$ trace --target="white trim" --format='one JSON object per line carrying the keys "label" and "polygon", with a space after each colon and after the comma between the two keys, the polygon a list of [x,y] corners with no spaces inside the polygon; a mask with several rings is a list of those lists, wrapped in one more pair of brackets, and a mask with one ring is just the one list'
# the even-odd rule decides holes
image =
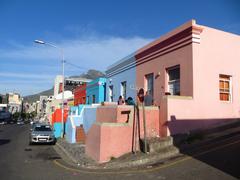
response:
{"label": "white trim", "polygon": [[70,120],[71,124],[73,129],[76,129],[76,127],[73,120],[73,117],[71,115]]}
{"label": "white trim", "polygon": [[[120,93],[123,98],[126,99],[127,97],[127,81],[122,81],[120,84],[121,90],[120,88]],[[124,90],[123,86],[124,88],[123,84],[125,84],[125,92],[126,92],[124,97]]]}
{"label": "white trim", "polygon": [[[219,85],[220,85],[220,81],[227,82],[229,82],[229,92],[222,92],[220,91],[220,87],[218,88],[219,90],[219,98],[220,102],[228,103],[232,103],[233,101],[233,95],[232,80],[232,76],[230,75],[223,74],[219,74]],[[221,100],[220,97],[220,93],[230,94],[229,95],[229,100]],[[224,78],[222,78],[220,77],[221,75],[229,77],[229,80]],[[223,89],[225,89],[224,87]]]}
{"label": "white trim", "polygon": [[[181,80],[180,82],[181,77],[181,73],[180,70],[181,72],[180,65],[175,65],[177,66],[170,67],[166,69],[167,73],[167,88],[168,86],[167,90],[170,94],[170,84],[174,85],[173,86],[178,83],[179,85],[179,94],[180,92],[179,96],[180,96],[181,92],[181,86],[180,84]],[[169,71],[174,70],[176,69],[179,69],[179,79],[170,80],[169,73]],[[176,95],[172,93],[171,93],[171,95]]]}

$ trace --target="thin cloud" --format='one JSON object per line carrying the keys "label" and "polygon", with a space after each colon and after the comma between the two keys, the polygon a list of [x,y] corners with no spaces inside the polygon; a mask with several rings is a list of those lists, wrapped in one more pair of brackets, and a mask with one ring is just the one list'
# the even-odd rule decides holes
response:
{"label": "thin cloud", "polygon": [[[34,44],[34,43],[26,45],[14,41],[9,44],[8,48],[0,49],[0,77],[3,79],[8,79],[9,83],[5,82],[6,86],[0,86],[0,92],[16,89],[23,95],[39,92],[52,87],[53,85],[54,79],[57,74],[61,74],[61,55],[59,50],[46,45]],[[83,36],[76,39],[66,39],[55,43],[64,50],[65,60],[80,67],[105,71],[108,66],[112,64],[137,50],[152,40],[147,38],[139,37],[132,37],[128,38],[104,36],[94,34]],[[82,73],[88,71],[85,69],[80,69],[66,64],[66,76],[83,74]],[[38,81],[38,84],[33,82]]]}
{"label": "thin cloud", "polygon": [[[151,39],[144,38],[140,37],[124,38],[118,37],[99,37],[90,36],[90,37],[71,40],[65,40],[56,44],[64,50],[66,60],[70,62],[74,63],[78,65],[101,70],[105,70],[108,66],[120,59],[135,51],[139,48],[151,41]],[[21,59],[23,61],[45,61],[54,60],[57,64],[61,60],[61,56],[58,50],[53,48],[46,45],[41,45],[33,44],[29,46],[18,45],[13,47],[20,47],[13,49],[0,49],[0,59],[8,59],[9,61],[17,59]]]}
{"label": "thin cloud", "polygon": [[11,84],[12,85],[18,85],[16,86],[24,84],[37,85],[43,85],[47,83],[52,83],[55,81],[50,79],[48,80],[37,80],[37,81],[33,79],[31,80],[18,80],[14,79],[10,80],[12,79],[8,80],[10,79],[1,81],[2,84],[7,85]]}
{"label": "thin cloud", "polygon": [[18,73],[0,72],[0,77],[14,78],[18,78],[31,79],[45,79],[43,80],[50,79],[51,79],[55,76],[53,75],[44,75],[34,74]]}

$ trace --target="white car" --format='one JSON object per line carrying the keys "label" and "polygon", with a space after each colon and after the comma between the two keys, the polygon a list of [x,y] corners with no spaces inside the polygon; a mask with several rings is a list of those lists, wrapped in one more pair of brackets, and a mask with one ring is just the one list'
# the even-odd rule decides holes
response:
{"label": "white car", "polygon": [[20,125],[24,125],[24,121],[22,119],[18,119],[20,120],[17,120],[17,124]]}
{"label": "white car", "polygon": [[34,143],[47,143],[54,144],[56,143],[56,139],[54,135],[54,132],[51,126],[46,124],[41,124],[37,123],[39,124],[33,124],[30,131],[30,139],[29,143],[30,145]]}
{"label": "white car", "polygon": [[0,124],[1,125],[3,125],[7,123],[5,121],[1,121]]}

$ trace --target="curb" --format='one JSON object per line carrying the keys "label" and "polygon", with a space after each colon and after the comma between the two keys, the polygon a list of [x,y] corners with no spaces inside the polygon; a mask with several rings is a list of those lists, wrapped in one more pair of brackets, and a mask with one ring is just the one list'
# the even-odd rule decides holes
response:
{"label": "curb", "polygon": [[[77,162],[72,156],[69,152],[68,154],[68,151],[64,150],[66,149],[64,148],[58,143],[56,143],[56,144],[60,150],[64,152],[69,159],[74,163],[78,163]],[[55,147],[53,148],[57,151],[55,148],[57,147]],[[61,156],[61,155],[60,154],[60,156]],[[72,164],[72,163],[71,162],[71,164]]]}
{"label": "curb", "polygon": [[[201,147],[207,146],[212,142],[216,142],[216,140],[227,139],[240,134],[240,127],[238,128],[234,128],[231,130],[227,130],[224,132],[213,133],[214,135],[200,141],[196,142],[192,144],[184,144],[186,145],[176,147],[177,150],[184,151],[181,153],[172,153],[172,155],[170,151],[171,156],[166,155],[166,156],[159,154],[154,154],[133,160],[125,161],[115,161],[111,161],[107,163],[101,164],[84,164],[84,165],[80,163],[63,147],[58,143],[56,143],[57,147],[53,147],[60,149],[58,150],[55,149],[60,156],[61,156],[63,161],[71,166],[73,166],[78,169],[91,170],[115,170],[131,168],[133,169],[147,167],[150,165],[155,164],[159,164],[173,160],[185,155],[184,154],[185,150],[186,150],[193,153],[195,148],[200,146]],[[59,152],[59,150],[62,151],[63,153]]]}
{"label": "curb", "polygon": [[120,162],[116,161],[100,164],[89,164],[83,165],[74,159],[74,157],[63,147],[58,143],[56,143],[56,146],[54,146],[55,151],[58,153],[64,162],[71,166],[73,166],[76,168],[87,170],[117,170],[122,169],[122,170],[130,168],[134,169],[138,168],[142,168],[157,163],[162,163],[178,158],[182,156],[177,148],[174,148],[174,150],[163,155],[155,153],[150,155],[143,155],[146,157],[141,158],[141,157],[135,160],[132,160]]}
{"label": "curb", "polygon": [[57,166],[64,169],[69,171],[82,173],[91,174],[100,174],[98,175],[110,174],[114,175],[119,174],[129,174],[150,173],[161,170],[166,168],[173,167],[184,162],[203,155],[209,153],[234,145],[240,143],[240,140],[239,140],[232,142],[228,143],[215,147],[208,149],[199,153],[195,154],[191,156],[183,156],[179,158],[173,159],[168,160],[170,161],[166,161],[163,163],[159,163],[147,166],[143,168],[133,169],[120,169],[118,168],[116,172],[116,169],[90,169],[78,168],[65,165],[61,163],[57,160],[54,160],[53,163]]}

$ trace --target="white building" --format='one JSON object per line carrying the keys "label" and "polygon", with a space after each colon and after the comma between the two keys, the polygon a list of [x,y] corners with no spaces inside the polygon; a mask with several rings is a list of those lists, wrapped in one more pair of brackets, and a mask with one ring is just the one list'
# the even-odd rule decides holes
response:
{"label": "white building", "polygon": [[56,97],[62,90],[63,76],[61,75],[57,75],[55,79],[54,86],[54,97]]}
{"label": "white building", "polygon": [[16,112],[20,112],[21,111],[22,103],[22,99],[20,95],[21,94],[15,93],[7,93],[7,100],[9,112],[13,114]]}

